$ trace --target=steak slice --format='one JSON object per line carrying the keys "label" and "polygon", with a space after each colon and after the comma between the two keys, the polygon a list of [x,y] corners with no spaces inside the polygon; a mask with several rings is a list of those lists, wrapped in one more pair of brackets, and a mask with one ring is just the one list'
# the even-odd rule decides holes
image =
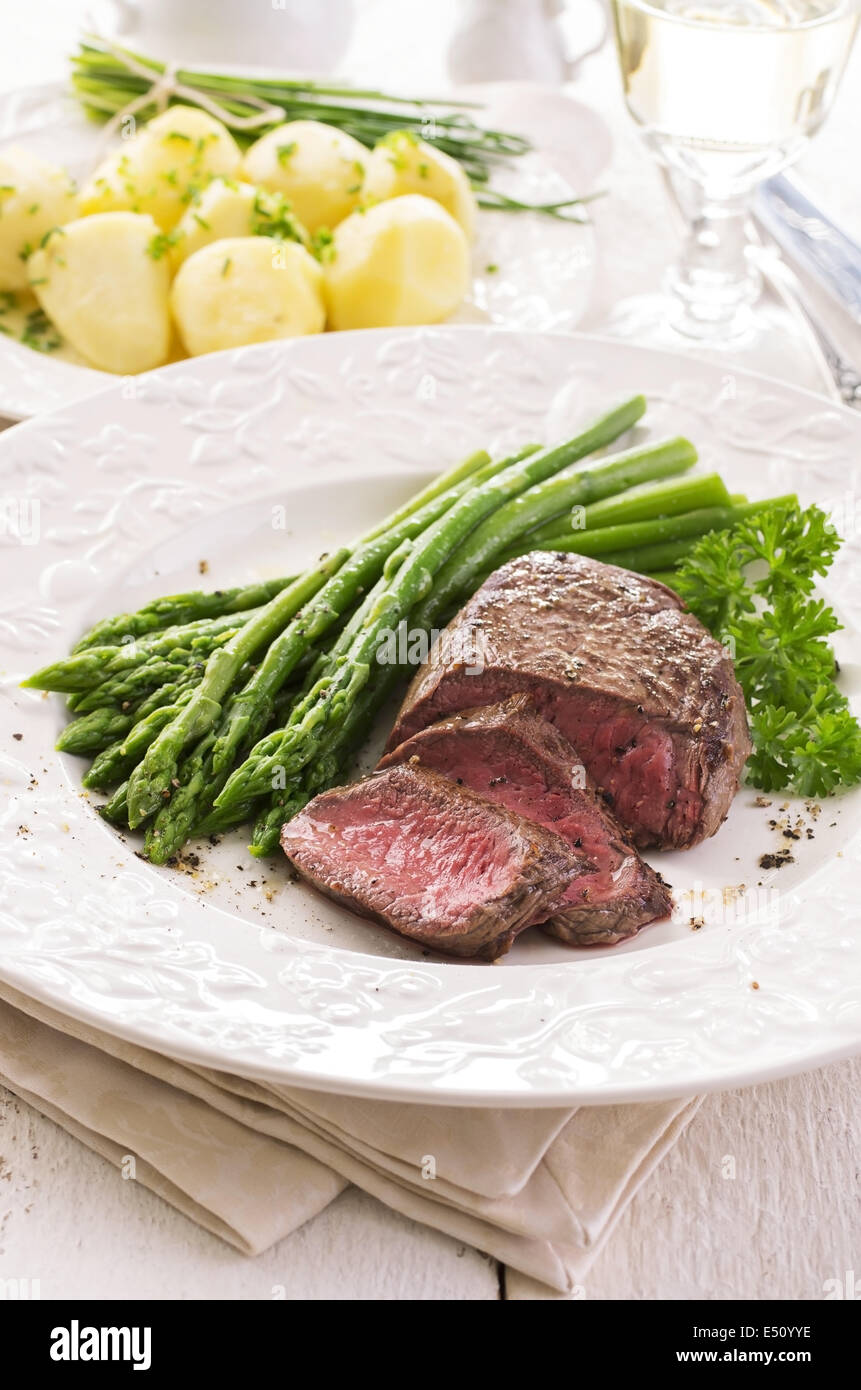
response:
{"label": "steak slice", "polygon": [[561,837],[431,771],[407,764],[375,773],[357,783],[320,794],[283,828],[281,844],[302,878],[339,903],[438,950],[461,956],[478,956],[492,960],[506,952],[517,934],[557,900],[581,861]]}
{"label": "steak slice", "polygon": [[639,847],[689,848],[716,831],[726,816],[751,746],[743,697],[728,654],[666,585],[574,553],[535,552],[508,562],[489,577],[442,634],[410,686],[389,741],[389,750],[449,712],[498,702],[519,691],[531,693],[539,711],[570,740],[596,784]]}
{"label": "steak slice", "polygon": [[612,944],[636,934],[643,925],[670,912],[673,904],[667,886],[643,860],[583,774],[582,762],[568,740],[536,711],[531,696],[519,694],[499,704],[459,713],[419,731],[382,759],[381,768],[409,761],[434,770],[562,836],[587,862],[574,874],[543,926],[548,933],[574,945]]}

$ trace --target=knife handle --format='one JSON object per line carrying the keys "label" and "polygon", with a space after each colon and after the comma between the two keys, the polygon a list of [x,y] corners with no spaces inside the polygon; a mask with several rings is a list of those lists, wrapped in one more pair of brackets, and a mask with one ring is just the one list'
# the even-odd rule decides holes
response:
{"label": "knife handle", "polygon": [[786,174],[779,174],[762,183],[755,197],[755,211],[769,234],[779,245],[787,257],[814,277],[857,323],[861,324],[861,247],[824,215]]}

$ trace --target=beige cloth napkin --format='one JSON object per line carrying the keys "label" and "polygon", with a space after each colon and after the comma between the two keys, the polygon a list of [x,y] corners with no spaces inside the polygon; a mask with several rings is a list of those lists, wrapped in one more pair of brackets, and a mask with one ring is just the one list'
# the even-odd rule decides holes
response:
{"label": "beige cloth napkin", "polygon": [[93,1029],[26,997],[0,980],[0,1082],[201,1225],[248,1254],[257,1254],[303,1224],[353,1182],[402,1214],[441,1230],[564,1294],[575,1289],[634,1194],[695,1113],[699,1099],[570,1110],[463,1109],[365,1100],[270,1085],[182,1063]]}

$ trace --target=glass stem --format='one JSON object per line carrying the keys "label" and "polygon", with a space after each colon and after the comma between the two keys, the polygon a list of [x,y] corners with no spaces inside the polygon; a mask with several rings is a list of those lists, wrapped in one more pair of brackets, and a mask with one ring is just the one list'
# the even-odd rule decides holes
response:
{"label": "glass stem", "polygon": [[750,307],[757,301],[761,287],[760,277],[745,253],[747,243],[746,224],[748,210],[746,197],[713,198],[706,190],[689,186],[685,200],[689,228],[680,260],[670,273],[669,287],[679,300],[679,313],[674,327],[692,337],[733,337],[743,332],[748,325]]}

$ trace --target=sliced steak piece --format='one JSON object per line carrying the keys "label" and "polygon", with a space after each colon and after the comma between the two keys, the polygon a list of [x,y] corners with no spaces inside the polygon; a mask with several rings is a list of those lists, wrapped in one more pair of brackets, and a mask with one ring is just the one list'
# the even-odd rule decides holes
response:
{"label": "sliced steak piece", "polygon": [[583,765],[569,741],[537,712],[530,695],[517,695],[504,702],[453,715],[418,732],[383,758],[380,768],[406,762],[434,770],[562,836],[585,861],[582,872],[574,874],[544,925],[545,931],[574,945],[612,944],[636,934],[643,925],[672,911],[669,889],[640,856],[583,773]]}
{"label": "sliced steak piece", "polygon": [[493,960],[507,951],[516,935],[558,899],[570,877],[579,871],[582,862],[561,837],[428,770],[406,764],[376,773],[352,785],[327,791],[313,800],[282,830],[282,848],[303,878],[337,902],[440,951]]}
{"label": "sliced steak piece", "polygon": [[540,712],[568,737],[617,816],[639,847],[688,848],[715,832],[726,816],[750,747],[744,700],[727,653],[668,587],[625,570],[573,554],[537,551],[509,562],[491,575],[442,634],[410,686],[388,744],[390,750],[422,728],[453,711],[495,703],[521,690],[531,693]]}

